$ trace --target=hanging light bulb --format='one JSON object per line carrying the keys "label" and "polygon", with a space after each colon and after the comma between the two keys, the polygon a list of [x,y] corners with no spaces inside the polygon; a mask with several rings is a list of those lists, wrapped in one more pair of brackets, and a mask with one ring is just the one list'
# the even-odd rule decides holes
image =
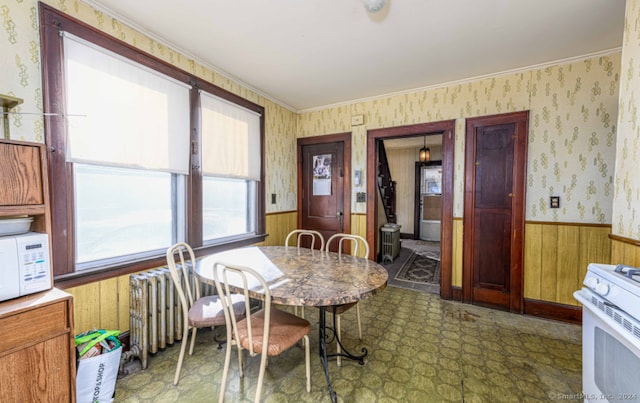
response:
{"label": "hanging light bulb", "polygon": [[419,154],[419,161],[422,162],[429,162],[430,160],[430,150],[426,145],[426,135],[424,138],[423,136],[424,142],[423,148],[420,149]]}

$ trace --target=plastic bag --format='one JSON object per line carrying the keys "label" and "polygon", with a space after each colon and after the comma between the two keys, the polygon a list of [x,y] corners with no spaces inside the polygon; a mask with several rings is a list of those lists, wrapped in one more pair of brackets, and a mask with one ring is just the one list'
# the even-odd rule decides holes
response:
{"label": "plastic bag", "polygon": [[120,331],[94,330],[77,336],[75,341],[79,357],[76,378],[76,395],[78,403],[112,402],[119,368],[122,347],[117,337]]}

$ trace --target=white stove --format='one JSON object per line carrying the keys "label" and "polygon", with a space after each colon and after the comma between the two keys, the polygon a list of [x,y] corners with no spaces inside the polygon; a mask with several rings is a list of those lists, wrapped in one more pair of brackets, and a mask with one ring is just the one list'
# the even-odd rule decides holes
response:
{"label": "white stove", "polygon": [[623,265],[590,264],[583,283],[590,292],[592,297],[606,305],[613,304],[636,320],[640,319],[640,269],[635,268]]}
{"label": "white stove", "polygon": [[583,397],[586,402],[605,401],[640,401],[640,269],[623,265],[614,265],[591,263],[588,267],[583,283],[584,287],[574,293],[575,300],[583,304]]}

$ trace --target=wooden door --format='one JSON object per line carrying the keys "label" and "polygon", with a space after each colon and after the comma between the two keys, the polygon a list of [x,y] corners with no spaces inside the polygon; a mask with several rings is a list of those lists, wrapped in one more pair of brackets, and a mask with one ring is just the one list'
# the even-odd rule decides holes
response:
{"label": "wooden door", "polygon": [[[326,240],[334,234],[343,232],[350,233],[350,133],[342,134],[313,137],[298,140],[298,158],[299,196],[298,223],[299,228],[318,230]],[[306,238],[302,241],[308,243],[310,239]],[[337,243],[333,243],[333,247],[337,248]],[[305,247],[311,246],[303,243]]]}
{"label": "wooden door", "polygon": [[527,128],[528,113],[522,112],[471,119],[467,120],[465,195],[463,274],[463,296],[465,301],[517,312],[522,312],[522,288],[524,247],[523,243]]}

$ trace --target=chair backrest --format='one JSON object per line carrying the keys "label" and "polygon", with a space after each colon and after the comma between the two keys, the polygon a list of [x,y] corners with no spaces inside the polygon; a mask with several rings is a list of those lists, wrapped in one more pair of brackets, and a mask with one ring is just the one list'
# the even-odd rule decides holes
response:
{"label": "chair backrest", "polygon": [[338,233],[331,236],[327,241],[325,250],[328,252],[330,249],[331,244],[335,239],[338,243],[338,254],[341,255],[343,248],[343,242],[346,240],[353,241],[353,248],[352,253],[354,256],[358,256],[359,245],[362,244],[364,248],[364,253],[363,257],[368,259],[370,250],[367,240],[363,237],[358,235],[352,234]]}
{"label": "chair backrest", "polygon": [[321,251],[324,250],[325,245],[325,241],[321,233],[317,231],[313,230],[300,229],[296,229],[291,231],[287,236],[285,240],[285,246],[288,247],[290,239],[295,235],[296,235],[297,244],[297,248],[300,248],[301,244],[301,239],[304,237],[311,237],[311,244],[310,249],[314,249],[316,238],[319,240],[320,244],[319,250]]}
{"label": "chair backrest", "polygon": [[195,256],[191,247],[183,242],[179,242],[167,249],[166,255],[167,263],[170,273],[172,279],[181,303],[185,320],[188,318],[188,310],[200,296],[200,289],[198,280],[194,282],[194,290],[192,286],[187,270],[195,268]]}
{"label": "chair backrest", "polygon": [[250,301],[249,290],[260,290],[264,295],[264,301],[263,305],[264,315],[264,324],[262,340],[262,351],[266,355],[269,343],[269,332],[271,309],[271,297],[269,289],[263,277],[256,271],[248,267],[233,265],[221,262],[215,262],[213,271],[215,283],[218,294],[221,298],[223,308],[227,327],[227,340],[231,340],[231,331],[234,338],[239,344],[240,336],[238,332],[236,316],[233,307],[233,296],[239,293],[244,296],[245,307],[247,326],[247,335],[249,342],[249,352],[251,356],[255,356],[253,334],[252,318],[250,314]]}

